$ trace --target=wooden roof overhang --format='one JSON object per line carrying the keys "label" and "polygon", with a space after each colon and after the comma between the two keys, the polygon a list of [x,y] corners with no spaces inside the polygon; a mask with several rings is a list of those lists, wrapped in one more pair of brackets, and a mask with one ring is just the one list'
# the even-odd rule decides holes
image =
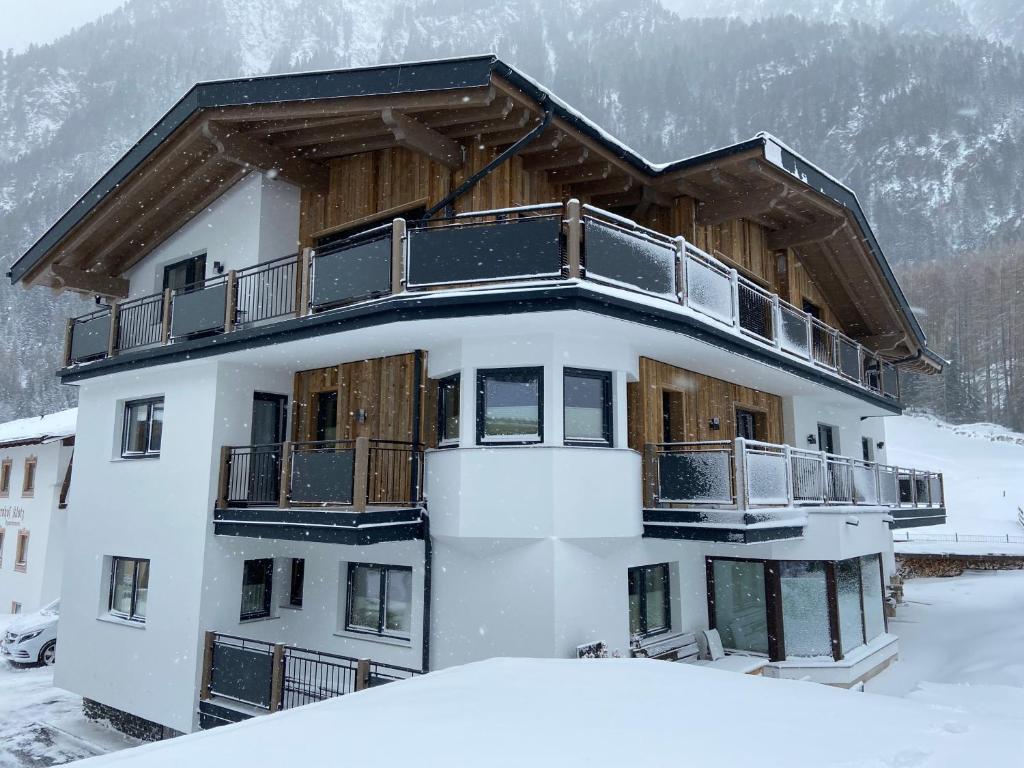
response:
{"label": "wooden roof overhang", "polygon": [[[683,193],[699,200],[698,222],[709,223],[740,217],[760,222],[770,230],[770,247],[793,247],[850,331],[866,336],[866,346],[892,358],[911,357],[925,349],[924,338],[851,192],[765,136],[663,167],[648,162],[522,74],[490,55],[450,60],[198,84],[11,267],[11,281],[116,297],[128,294],[124,273],[251,170],[268,171],[307,190],[327,190],[331,159],[396,145],[411,148],[450,168],[462,168],[468,146],[507,148],[536,126],[547,111],[550,119],[542,134],[519,152],[524,170],[544,172],[550,181],[594,204],[640,217],[651,206],[669,207],[673,197]],[[784,167],[787,160],[807,167]],[[844,191],[853,201],[838,199]]]}

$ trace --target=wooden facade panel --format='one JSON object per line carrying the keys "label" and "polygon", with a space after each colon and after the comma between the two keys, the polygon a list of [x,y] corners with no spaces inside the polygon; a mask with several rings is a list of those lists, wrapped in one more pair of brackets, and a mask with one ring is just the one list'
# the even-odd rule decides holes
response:
{"label": "wooden facade panel", "polygon": [[787,277],[786,283],[787,295],[783,297],[799,308],[803,310],[803,301],[807,300],[816,306],[821,310],[821,320],[839,330],[844,330],[842,323],[831,308],[820,290],[813,282],[797,256],[790,251],[787,255],[785,272]]}
{"label": "wooden facade panel", "polygon": [[[641,452],[645,444],[663,442],[667,436],[671,442],[729,440],[736,437],[736,408],[753,411],[757,416],[758,437],[768,442],[781,443],[783,439],[782,400],[778,396],[690,371],[647,358],[640,358],[639,380],[628,385],[629,446]],[[717,417],[720,429],[712,429],[711,423]]]}
{"label": "wooden facade panel", "polygon": [[774,253],[767,248],[766,234],[762,225],[742,219],[734,219],[719,224],[695,226],[694,244],[708,253],[729,262],[747,276],[762,284],[774,292],[779,292],[779,282]]}

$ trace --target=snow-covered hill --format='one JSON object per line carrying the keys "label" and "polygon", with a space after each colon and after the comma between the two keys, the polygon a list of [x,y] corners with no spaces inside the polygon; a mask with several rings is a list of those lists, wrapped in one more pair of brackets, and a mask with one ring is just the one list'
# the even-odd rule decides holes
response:
{"label": "snow-covered hill", "polygon": [[937,470],[944,474],[947,517],[946,525],[921,529],[921,534],[940,534],[949,533],[1020,537],[1024,535],[1024,528],[1017,521],[1018,507],[1024,507],[1024,435],[991,424],[951,425],[930,416],[905,415],[886,419],[887,457],[892,465]]}

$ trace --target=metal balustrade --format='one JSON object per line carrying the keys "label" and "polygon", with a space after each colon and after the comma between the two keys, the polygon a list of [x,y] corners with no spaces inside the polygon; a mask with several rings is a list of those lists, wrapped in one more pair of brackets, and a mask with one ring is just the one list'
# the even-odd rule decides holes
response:
{"label": "metal balustrade", "polygon": [[[549,204],[463,213],[451,218],[408,223],[402,218],[322,247],[221,275],[185,289],[132,299],[68,322],[65,364],[81,364],[141,347],[175,342],[334,309],[398,294],[538,280],[586,280],[686,307],[706,322],[731,329],[749,339],[829,373],[852,385],[894,400],[900,396],[897,369],[839,331],[798,308],[680,237],[671,238],[615,214],[572,200],[565,204]],[[102,347],[105,327],[109,341]]]}
{"label": "metal balustrade", "polygon": [[646,507],[687,507],[733,509],[836,505],[940,508],[944,506],[942,473],[895,467],[827,453],[804,450],[785,445],[738,438],[732,441],[715,441],[648,444],[645,450]]}

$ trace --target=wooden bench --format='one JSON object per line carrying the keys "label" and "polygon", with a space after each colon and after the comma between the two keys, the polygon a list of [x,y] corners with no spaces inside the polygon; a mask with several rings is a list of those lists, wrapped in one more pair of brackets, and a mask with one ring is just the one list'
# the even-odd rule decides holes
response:
{"label": "wooden bench", "polygon": [[699,650],[695,633],[680,633],[669,635],[638,639],[631,644],[631,655],[635,658],[648,658],[661,660],[687,662],[698,660]]}

